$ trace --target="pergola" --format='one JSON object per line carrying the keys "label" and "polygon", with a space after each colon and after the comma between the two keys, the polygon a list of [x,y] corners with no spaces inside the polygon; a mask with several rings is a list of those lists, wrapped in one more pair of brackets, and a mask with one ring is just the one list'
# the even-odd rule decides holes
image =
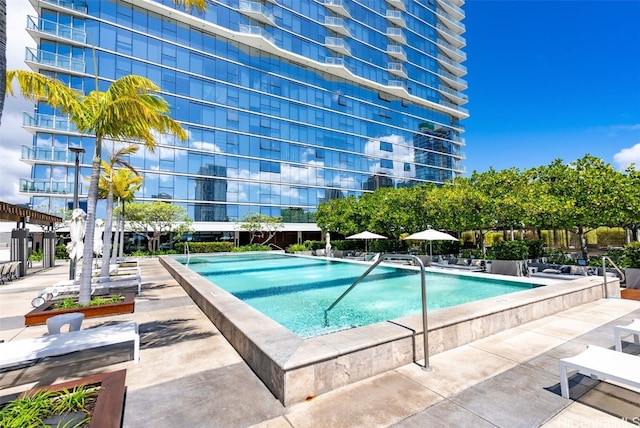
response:
{"label": "pergola", "polygon": [[0,201],[0,221],[14,221],[18,224],[11,234],[11,261],[21,261],[18,271],[21,276],[25,276],[27,271],[28,255],[28,229],[25,228],[26,223],[39,225],[48,227],[48,231],[44,231],[43,242],[43,267],[54,267],[56,234],[53,230],[53,224],[63,222],[62,218],[4,202]]}

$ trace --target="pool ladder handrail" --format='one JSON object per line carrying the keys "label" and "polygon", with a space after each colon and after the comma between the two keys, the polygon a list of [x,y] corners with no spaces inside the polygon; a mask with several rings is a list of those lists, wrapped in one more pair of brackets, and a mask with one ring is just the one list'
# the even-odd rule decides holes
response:
{"label": "pool ladder handrail", "polygon": [[187,264],[188,266],[190,259],[190,255],[189,242],[187,239],[185,242],[184,251],[183,250],[184,255],[186,255],[187,260]]}
{"label": "pool ladder handrail", "polygon": [[610,257],[606,256],[602,256],[602,271],[604,282],[604,288],[605,298],[608,298],[607,284],[606,265],[606,260],[608,260],[616,271],[621,275],[620,283],[626,282],[626,278],[623,272],[615,263]]}
{"label": "pool ladder handrail", "polygon": [[386,255],[383,253],[378,253],[377,258],[371,266],[346,290],[324,311],[325,325],[328,325],[328,312],[331,310],[354,288],[372,271],[384,261],[388,259],[413,261],[419,266],[421,278],[422,304],[423,334],[424,362],[423,370],[432,371],[429,361],[428,330],[427,307],[426,281],[425,270],[422,260],[414,255],[400,254],[394,254]]}

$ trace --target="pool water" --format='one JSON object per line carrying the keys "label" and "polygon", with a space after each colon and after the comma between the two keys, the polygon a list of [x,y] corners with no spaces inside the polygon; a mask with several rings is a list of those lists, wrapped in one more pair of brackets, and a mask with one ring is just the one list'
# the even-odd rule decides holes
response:
{"label": "pool water", "polygon": [[[230,293],[295,333],[306,338],[354,327],[421,313],[421,284],[419,271],[380,265],[375,269],[328,313],[328,324],[325,324],[325,310],[363,273],[368,269],[369,265],[345,262],[330,259],[298,257],[279,254],[254,253],[191,258],[188,264],[182,258],[178,260],[216,285]],[[434,310],[532,288],[531,284],[428,271],[426,275],[428,310]]]}

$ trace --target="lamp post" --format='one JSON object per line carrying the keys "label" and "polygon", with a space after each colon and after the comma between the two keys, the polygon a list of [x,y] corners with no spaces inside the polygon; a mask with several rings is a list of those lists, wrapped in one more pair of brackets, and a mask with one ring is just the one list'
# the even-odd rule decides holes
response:
{"label": "lamp post", "polygon": [[[79,172],[80,154],[85,152],[84,148],[73,147],[69,147],[68,151],[75,153],[75,169],[74,182],[73,205],[73,210],[79,208],[78,191],[79,193]],[[70,266],[69,279],[71,280],[75,279],[76,269],[76,263],[75,259],[70,259]]]}

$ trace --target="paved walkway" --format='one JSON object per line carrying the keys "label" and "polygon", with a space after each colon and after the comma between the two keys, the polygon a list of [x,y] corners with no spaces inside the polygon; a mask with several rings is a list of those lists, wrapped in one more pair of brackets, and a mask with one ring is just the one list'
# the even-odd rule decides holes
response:
{"label": "paved walkway", "polygon": [[[640,302],[620,299],[600,300],[515,328],[431,357],[432,372],[425,372],[417,365],[411,364],[286,408],[279,403],[156,259],[143,259],[141,263],[144,292],[136,299],[136,313],[84,320],[84,327],[125,320],[138,321],[141,334],[141,362],[135,365],[131,360],[131,345],[121,345],[51,358],[25,368],[0,373],[0,403],[17,393],[31,387],[123,368],[127,369],[124,427],[350,427],[452,427],[607,427],[640,425],[640,390],[633,390],[579,376],[572,378],[571,400],[561,399],[559,392],[557,359],[580,353],[588,343],[613,348],[612,326],[640,318]],[[38,290],[68,276],[68,263],[0,286],[0,340],[6,341],[43,335],[47,329],[43,326],[24,327],[24,314],[31,310],[30,302]],[[628,344],[624,352],[640,354],[640,346]]]}

